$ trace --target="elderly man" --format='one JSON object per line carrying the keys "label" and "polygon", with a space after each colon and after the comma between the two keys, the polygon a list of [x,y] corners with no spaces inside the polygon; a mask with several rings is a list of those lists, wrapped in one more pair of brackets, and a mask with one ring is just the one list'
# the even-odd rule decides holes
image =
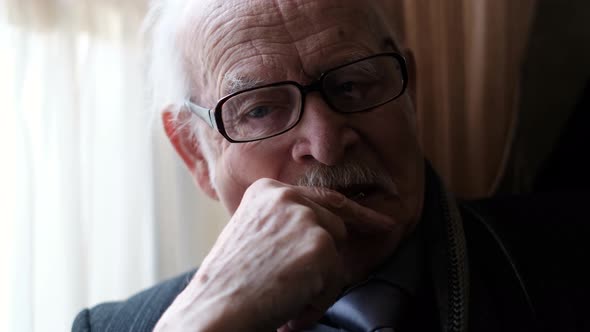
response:
{"label": "elderly man", "polygon": [[[80,313],[74,324],[74,331],[304,331],[526,331],[539,325],[525,278],[492,222],[469,207],[458,207],[423,158],[417,142],[414,103],[414,65],[412,55],[403,51],[377,2],[346,0],[198,0],[162,2],[152,9],[153,38],[152,71],[156,97],[168,103],[161,114],[168,136],[203,191],[226,206],[232,217],[198,270],[158,285],[123,302],[104,304]],[[553,298],[540,298],[540,304]]]}

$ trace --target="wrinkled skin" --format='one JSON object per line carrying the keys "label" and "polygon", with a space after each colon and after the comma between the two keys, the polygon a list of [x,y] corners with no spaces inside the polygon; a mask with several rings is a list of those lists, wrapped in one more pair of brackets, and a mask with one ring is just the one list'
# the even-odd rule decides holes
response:
{"label": "wrinkled skin", "polygon": [[[402,238],[411,232],[420,215],[423,193],[423,161],[417,144],[411,94],[407,93],[397,99],[370,112],[344,115],[332,111],[317,92],[307,96],[304,115],[299,124],[287,133],[258,142],[231,144],[216,132],[203,126],[205,142],[192,142],[187,127],[179,127],[164,114],[166,131],[203,190],[221,201],[232,215],[230,220],[188,287],[181,293],[161,319],[156,329],[162,331],[245,331],[298,330],[316,321],[335,300],[343,288],[362,279],[385,258],[393,253]],[[325,70],[353,59],[395,49],[386,40],[389,34],[371,13],[370,7],[355,0],[339,1],[236,1],[207,5],[200,15],[189,16],[179,38],[185,42],[185,52],[193,81],[193,99],[203,106],[212,107],[227,91],[227,77],[241,77],[265,83],[292,79],[305,85]],[[294,185],[303,173],[316,165],[333,166],[358,162],[387,175],[394,186],[375,185],[366,197],[355,201],[336,191],[323,188],[309,188]],[[203,147],[208,144],[214,152],[215,163],[204,162]],[[215,167],[214,186],[210,185],[212,170],[208,167]]]}

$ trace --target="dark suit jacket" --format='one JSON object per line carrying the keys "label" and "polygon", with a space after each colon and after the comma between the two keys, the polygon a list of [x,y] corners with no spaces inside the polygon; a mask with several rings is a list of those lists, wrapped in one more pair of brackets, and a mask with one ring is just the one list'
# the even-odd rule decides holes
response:
{"label": "dark suit jacket", "polygon": [[[589,195],[577,193],[571,196],[564,194],[557,195],[539,194],[533,197],[507,197],[463,204],[461,209],[467,241],[470,277],[469,331],[590,331],[590,321],[588,313],[590,294],[588,265],[590,261],[590,219],[584,208],[590,203]],[[195,271],[191,271],[178,277],[161,283],[122,302],[105,303],[78,313],[71,331],[151,331],[165,310],[188,283]]]}
{"label": "dark suit jacket", "polygon": [[91,309],[85,309],[78,314],[73,324],[72,331],[85,332],[96,331],[152,331],[157,322],[163,313],[170,305],[175,298],[185,287],[191,279],[195,271],[194,270],[169,280],[163,282],[151,288],[141,292],[122,302],[111,302],[98,305]]}

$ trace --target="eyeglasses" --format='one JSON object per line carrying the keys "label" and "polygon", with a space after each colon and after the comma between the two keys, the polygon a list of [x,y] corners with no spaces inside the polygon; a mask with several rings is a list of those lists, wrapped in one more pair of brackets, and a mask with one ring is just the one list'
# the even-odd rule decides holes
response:
{"label": "eyeglasses", "polygon": [[304,86],[294,81],[284,81],[251,88],[230,94],[220,99],[214,109],[203,108],[189,101],[185,101],[185,106],[219,132],[229,141],[233,143],[257,141],[282,134],[296,126],[303,114],[306,95],[311,92],[318,91],[329,106],[335,111],[342,113],[352,113],[368,111],[394,100],[403,94],[407,86],[408,75],[406,63],[403,57],[396,53],[381,53],[350,62],[328,70],[312,83]]}

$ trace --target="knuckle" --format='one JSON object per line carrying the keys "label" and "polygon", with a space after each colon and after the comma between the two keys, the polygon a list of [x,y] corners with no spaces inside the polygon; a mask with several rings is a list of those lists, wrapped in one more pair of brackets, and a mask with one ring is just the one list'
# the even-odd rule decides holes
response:
{"label": "knuckle", "polygon": [[260,178],[248,186],[244,193],[244,198],[253,199],[261,196],[266,197],[265,193],[275,189],[280,188],[280,183],[275,180],[267,178]]}
{"label": "knuckle", "polygon": [[313,222],[317,217],[316,213],[315,212],[312,208],[305,206],[301,206],[303,207],[299,208],[299,218],[297,218],[301,220]]}
{"label": "knuckle", "polygon": [[289,187],[282,186],[280,187],[276,187],[273,191],[272,196],[271,196],[273,200],[277,202],[281,202],[292,201],[296,199],[297,195],[297,194],[295,190]]}
{"label": "knuckle", "polygon": [[348,233],[348,232],[345,225],[340,218],[336,217],[333,223],[332,232],[332,234],[336,241],[345,241],[347,237]]}
{"label": "knuckle", "polygon": [[326,281],[324,277],[322,275],[318,274],[314,274],[311,278],[310,283],[311,290],[314,296],[318,296],[320,294],[325,291],[326,285]]}
{"label": "knuckle", "polygon": [[328,232],[323,229],[319,227],[315,227],[310,230],[308,235],[309,239],[309,245],[308,250],[316,255],[325,256],[326,253],[334,251],[335,247],[333,238]]}
{"label": "knuckle", "polygon": [[320,198],[328,201],[333,199],[338,196],[337,195],[338,193],[332,190],[320,187],[314,187],[313,189],[316,195]]}
{"label": "knuckle", "polygon": [[276,181],[268,178],[260,178],[255,181],[249,186],[248,190],[260,190],[266,188],[270,188],[276,185]]}
{"label": "knuckle", "polygon": [[313,200],[324,206],[329,206],[337,208],[343,207],[345,205],[347,198],[342,194],[336,191],[330,189],[319,187],[306,188],[307,192]]}

